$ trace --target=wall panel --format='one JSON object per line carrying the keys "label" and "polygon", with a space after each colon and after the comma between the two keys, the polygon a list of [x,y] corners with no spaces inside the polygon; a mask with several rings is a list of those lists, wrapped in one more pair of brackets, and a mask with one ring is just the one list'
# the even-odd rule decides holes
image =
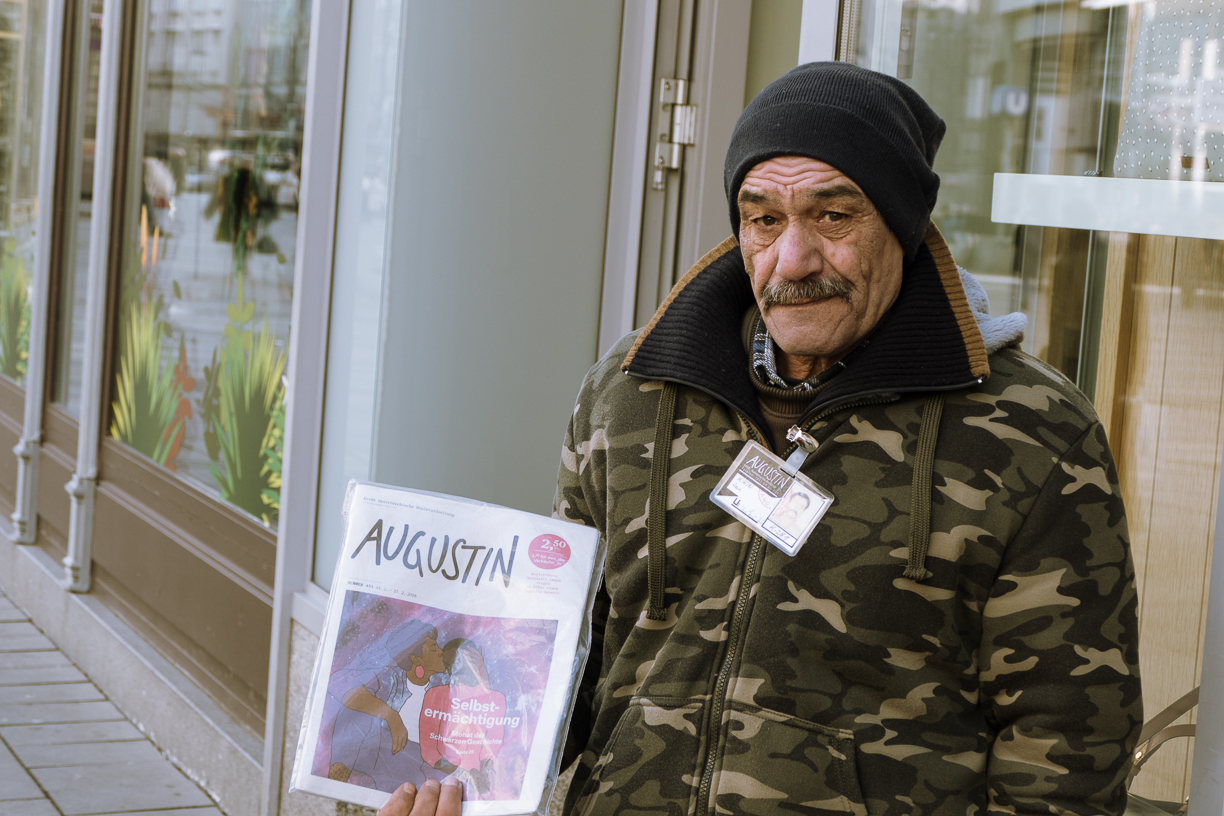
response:
{"label": "wall panel", "polygon": [[[1141,657],[1146,715],[1151,716],[1198,684],[1206,608],[1206,576],[1209,572],[1221,446],[1224,442],[1224,371],[1219,362],[1224,356],[1224,242],[1141,235],[1131,291],[1132,309],[1129,327],[1121,327],[1121,336],[1130,336],[1113,363],[1127,371],[1118,391],[1097,394],[1098,404],[1109,400],[1113,411],[1122,411],[1114,444],[1129,518],[1140,594]],[[1180,801],[1189,789],[1190,744],[1179,740],[1164,746],[1134,783],[1136,793],[1167,801]]]}

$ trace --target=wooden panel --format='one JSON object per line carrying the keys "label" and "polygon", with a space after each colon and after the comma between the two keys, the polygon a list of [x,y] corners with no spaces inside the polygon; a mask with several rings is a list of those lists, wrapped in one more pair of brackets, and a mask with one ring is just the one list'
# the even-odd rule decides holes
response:
{"label": "wooden panel", "polygon": [[1118,132],[1122,130],[1129,101],[1129,91],[1131,86],[1140,29],[1143,7],[1139,4],[1131,4],[1127,13],[1125,57],[1123,61],[1123,74],[1120,87],[1121,91],[1117,126]]}
{"label": "wooden panel", "polygon": [[4,377],[0,377],[0,457],[4,457],[0,466],[0,511],[7,518],[14,509],[17,480],[17,462],[12,450],[22,436],[24,417],[24,391],[13,382]]}
{"label": "wooden panel", "polygon": [[117,610],[257,734],[262,727],[270,650],[275,539],[265,527],[110,439],[103,441],[101,476],[96,500],[93,558],[104,586],[123,607]]}
{"label": "wooden panel", "polygon": [[48,405],[44,408],[43,425],[43,445],[56,447],[65,452],[75,461],[75,456],[77,445],[77,420],[64,412],[58,405]]}
{"label": "wooden panel", "polygon": [[1056,230],[1061,234],[1058,244],[1059,252],[1050,276],[1050,288],[1055,295],[1050,302],[1048,311],[1050,326],[1048,331],[1049,343],[1046,359],[1074,381],[1078,376],[1080,345],[1084,308],[1085,281],[1088,265],[1091,234],[1088,230]]}
{"label": "wooden panel", "polygon": [[206,651],[194,643],[183,633],[127,589],[95,561],[93,594],[137,632],[145,640],[177,666],[256,738],[262,739],[266,702],[266,685],[257,689],[253,688]]}
{"label": "wooden panel", "polygon": [[6,415],[17,422],[19,426],[23,423],[25,394],[24,389],[6,377],[0,376],[0,415]]}
{"label": "wooden panel", "polygon": [[1140,618],[1143,619],[1148,537],[1153,496],[1160,409],[1163,391],[1169,313],[1171,306],[1173,261],[1176,239],[1146,236],[1139,241],[1139,258],[1135,275],[1133,316],[1131,330],[1133,340],[1126,377],[1128,384],[1125,414],[1122,418],[1122,442],[1115,450],[1123,493],[1127,508],[1129,526],[1140,594]]}
{"label": "wooden panel", "polygon": [[1041,231],[1041,244],[1035,308],[1036,319],[1031,326],[1034,354],[1053,365],[1074,381],[1077,376],[1083,311],[1085,278],[1087,267],[1090,231],[1044,227]]}
{"label": "wooden panel", "polygon": [[1102,301],[1101,338],[1095,382],[1095,406],[1107,433],[1112,450],[1119,451],[1122,447],[1122,419],[1124,415],[1133,320],[1134,284],[1139,252],[1139,235],[1112,233],[1109,239],[1105,286]]}
{"label": "wooden panel", "polygon": [[272,609],[270,599],[233,579],[233,570],[203,556],[208,551],[190,543],[190,535],[169,523],[155,508],[142,505],[111,482],[99,486],[96,500],[93,556],[98,584],[124,603],[115,609],[257,734],[261,733],[270,653]]}
{"label": "wooden panel", "polygon": [[[262,734],[271,632],[271,593],[275,559],[275,535],[255,520],[226,505],[108,438],[103,443],[100,480],[96,496],[93,547],[94,585],[97,596],[257,736]],[[70,505],[64,488],[75,466],[76,422],[57,408],[49,405],[45,414],[45,440],[39,475],[39,543],[58,558],[65,553]]]}
{"label": "wooden panel", "polygon": [[[1182,694],[1200,682],[1202,668],[1220,471],[1221,451],[1224,441],[1224,370],[1219,363],[1224,357],[1224,242],[1182,238],[1178,243],[1175,271],[1175,281],[1183,296],[1181,345],[1190,350],[1202,369],[1196,376],[1202,383],[1184,396],[1185,418],[1198,433],[1191,451],[1187,475],[1196,515],[1185,520],[1187,546],[1201,548],[1196,552],[1191,549],[1190,569],[1201,563],[1201,578],[1196,583],[1191,575],[1187,576],[1188,586],[1196,589],[1199,600],[1197,620],[1189,631],[1196,631],[1194,665],[1190,675],[1172,678],[1183,682],[1182,691],[1167,688],[1166,693]],[[1185,756],[1183,795],[1188,794],[1193,763],[1192,745],[1182,745]],[[1186,718],[1196,722],[1197,709]],[[1181,393],[1179,385],[1172,382],[1172,387]]]}
{"label": "wooden panel", "polygon": [[[1125,414],[1122,418],[1122,442],[1116,449],[1121,486],[1126,504],[1139,592],[1139,610],[1141,626],[1141,670],[1150,663],[1149,638],[1143,637],[1145,629],[1149,530],[1151,523],[1159,428],[1159,411],[1162,400],[1169,314],[1172,297],[1172,280],[1175,239],[1144,236],[1139,240],[1139,255],[1135,275],[1131,336],[1133,340],[1126,377],[1128,384]],[[1163,758],[1159,757],[1146,765],[1134,788],[1136,792],[1157,799],[1171,799],[1171,767],[1159,765]],[[1145,676],[1145,712],[1160,711],[1151,694],[1150,684]]]}
{"label": "wooden panel", "polygon": [[[56,554],[56,561],[65,556],[69,539],[69,515],[71,511],[71,502],[64,487],[72,477],[72,471],[76,464],[76,433],[74,427],[71,434],[67,433],[66,423],[63,416],[53,416],[49,409],[44,416],[43,448],[38,461],[38,543],[50,546]],[[63,447],[67,436],[71,436],[71,447]]]}
{"label": "wooden panel", "polygon": [[[227,504],[120,443],[108,437],[103,440],[99,463],[99,488],[116,498],[121,494],[113,492],[117,487],[132,507],[154,508],[157,518],[153,523],[167,530],[173,539],[232,580],[271,605],[275,568],[275,533],[247,514]],[[100,529],[95,533],[95,539],[108,536],[108,530]]]}
{"label": "wooden panel", "polygon": [[[1120,467],[1135,546],[1141,605],[1141,654],[1146,711],[1152,715],[1197,684],[1205,605],[1205,577],[1209,568],[1224,412],[1224,372],[1218,362],[1224,358],[1224,246],[1218,241],[1145,237],[1139,243],[1127,393],[1122,437]],[[1146,767],[1134,786],[1137,793],[1165,800],[1181,800],[1188,788],[1190,746],[1181,741],[1168,744]]]}
{"label": "wooden panel", "polygon": [[[1224,336],[1224,242],[1115,234],[1110,237],[1097,382],[1097,406],[1114,451],[1128,511],[1140,600],[1141,650],[1145,714],[1150,718],[1199,682],[1207,596],[1224,418]],[[1177,740],[1167,743],[1136,779],[1132,791],[1163,801],[1182,801],[1189,791],[1192,742]],[[1125,117],[1140,27],[1141,6],[1135,3],[1129,8],[1118,128]]]}
{"label": "wooden panel", "polygon": [[15,426],[8,417],[0,413],[0,457],[4,457],[0,466],[0,511],[7,520],[15,508],[17,481],[17,458],[11,451],[20,439],[21,430],[20,426]]}

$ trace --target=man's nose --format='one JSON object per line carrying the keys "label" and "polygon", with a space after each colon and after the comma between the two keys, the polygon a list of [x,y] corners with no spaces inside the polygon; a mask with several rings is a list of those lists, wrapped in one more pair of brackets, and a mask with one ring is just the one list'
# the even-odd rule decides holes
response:
{"label": "man's nose", "polygon": [[824,259],[820,251],[819,239],[801,226],[791,223],[778,239],[777,260],[775,272],[778,276],[795,281],[802,280],[823,270]]}

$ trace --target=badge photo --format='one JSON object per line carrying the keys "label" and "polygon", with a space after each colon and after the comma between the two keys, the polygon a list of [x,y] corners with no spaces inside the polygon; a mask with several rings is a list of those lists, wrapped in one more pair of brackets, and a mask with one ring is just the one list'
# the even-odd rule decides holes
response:
{"label": "badge photo", "polygon": [[715,503],[788,555],[796,554],[833,502],[833,496],[801,473],[789,475],[782,460],[756,442],[748,442],[712,492],[711,497]]}

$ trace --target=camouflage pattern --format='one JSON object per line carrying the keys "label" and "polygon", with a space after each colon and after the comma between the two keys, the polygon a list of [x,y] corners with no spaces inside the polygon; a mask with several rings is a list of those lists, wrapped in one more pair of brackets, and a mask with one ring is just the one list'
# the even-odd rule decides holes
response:
{"label": "camouflage pattern", "polygon": [[1126,805],[1122,783],[1142,715],[1138,681],[1136,599],[1123,506],[1103,429],[1087,400],[1060,373],[1015,348],[990,356],[991,376],[980,386],[948,393],[936,449],[927,580],[904,579],[913,463],[925,394],[851,405],[806,424],[821,445],[802,470],[835,496],[835,503],[798,555],[789,558],[710,502],[710,492],[748,438],[770,446],[760,431],[711,393],[680,385],[668,482],[666,621],[647,620],[647,496],[660,383],[624,374],[619,367],[635,338],[630,335],[588,374],[567,431],[555,515],[600,528],[608,544],[601,649],[593,648],[588,687],[571,734],[583,751],[566,810],[576,814],[839,813],[868,814],[1120,814]]}

